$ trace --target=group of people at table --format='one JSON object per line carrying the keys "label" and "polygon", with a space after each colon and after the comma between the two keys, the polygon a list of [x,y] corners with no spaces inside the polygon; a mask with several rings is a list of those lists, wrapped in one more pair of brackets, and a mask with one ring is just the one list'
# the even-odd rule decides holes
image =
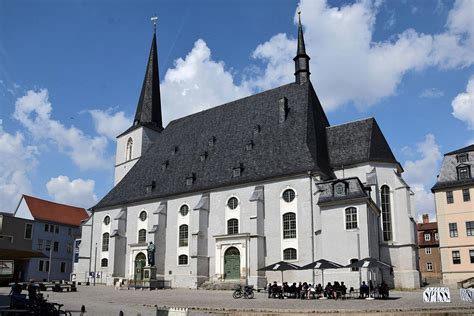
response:
{"label": "group of people at table", "polygon": [[[344,282],[335,281],[334,283],[328,282],[324,288],[320,283],[315,286],[306,282],[293,283],[291,286],[286,282],[279,286],[275,280],[274,282],[267,285],[268,298],[280,298],[311,299],[321,298],[334,299],[346,298],[348,290]],[[368,286],[365,281],[363,281],[358,292],[351,286],[349,290],[350,297],[358,296],[358,298],[369,298],[373,293],[377,292],[379,297],[384,298],[388,298],[389,294],[389,287],[384,281],[378,286],[375,289],[371,280]]]}

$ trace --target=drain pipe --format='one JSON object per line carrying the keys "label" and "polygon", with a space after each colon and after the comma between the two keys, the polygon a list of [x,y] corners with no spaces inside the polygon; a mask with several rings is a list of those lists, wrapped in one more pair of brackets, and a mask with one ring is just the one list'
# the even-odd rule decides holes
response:
{"label": "drain pipe", "polygon": [[[312,262],[316,261],[315,260],[315,248],[314,250],[315,242],[314,221],[314,217],[313,194],[312,179],[313,181],[312,172],[308,170],[309,183],[310,189],[310,193],[311,213],[311,242],[312,246],[311,249],[312,249],[311,253],[312,257]],[[315,273],[313,268],[312,270],[312,283],[314,286],[315,282]]]}

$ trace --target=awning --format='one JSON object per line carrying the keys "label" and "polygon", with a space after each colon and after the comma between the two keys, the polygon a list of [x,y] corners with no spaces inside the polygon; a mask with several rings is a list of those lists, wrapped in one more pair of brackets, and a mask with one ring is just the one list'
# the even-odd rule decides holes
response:
{"label": "awning", "polygon": [[263,186],[256,186],[253,193],[252,194],[249,200],[249,201],[253,202],[254,201],[263,201]]}
{"label": "awning", "polygon": [[164,214],[166,210],[167,206],[167,202],[163,201],[164,202],[161,202],[157,209],[154,212],[153,210],[153,214]]}
{"label": "awning", "polygon": [[203,194],[201,197],[200,201],[198,203],[194,208],[194,210],[209,210],[209,198],[208,194]]}
{"label": "awning", "polygon": [[125,219],[127,210],[127,208],[122,208],[118,215],[115,218],[115,220]]}
{"label": "awning", "polygon": [[147,233],[151,233],[149,234],[154,233],[158,230],[158,225],[153,225],[152,229]]}
{"label": "awning", "polygon": [[41,258],[46,258],[49,257],[41,252],[28,250],[6,249],[0,249],[0,260],[16,260],[20,259]]}

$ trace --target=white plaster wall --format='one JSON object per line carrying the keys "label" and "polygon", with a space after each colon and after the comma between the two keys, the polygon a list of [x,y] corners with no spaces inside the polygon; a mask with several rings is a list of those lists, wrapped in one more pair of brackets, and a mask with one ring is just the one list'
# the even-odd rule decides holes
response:
{"label": "white plaster wall", "polygon": [[22,196],[22,198],[14,215],[15,217],[20,218],[31,220],[35,220],[34,219],[32,215],[24,198]]}

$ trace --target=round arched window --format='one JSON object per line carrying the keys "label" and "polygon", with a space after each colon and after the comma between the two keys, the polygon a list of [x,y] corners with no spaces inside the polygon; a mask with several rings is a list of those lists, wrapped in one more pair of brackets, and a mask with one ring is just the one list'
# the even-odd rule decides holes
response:
{"label": "round arched window", "polygon": [[295,191],[291,189],[288,189],[284,191],[282,196],[285,202],[289,203],[293,201],[295,197]]}
{"label": "round arched window", "polygon": [[141,221],[145,221],[147,219],[147,215],[146,211],[142,211],[139,216],[139,217]]}
{"label": "round arched window", "polygon": [[106,216],[103,221],[103,222],[105,225],[109,225],[110,223],[110,216]]}
{"label": "round arched window", "polygon": [[182,205],[180,208],[180,213],[182,216],[186,216],[188,214],[189,210],[189,209],[188,205]]}
{"label": "round arched window", "polygon": [[238,199],[234,197],[233,197],[229,199],[227,203],[228,207],[233,210],[233,209],[237,208],[238,204]]}

